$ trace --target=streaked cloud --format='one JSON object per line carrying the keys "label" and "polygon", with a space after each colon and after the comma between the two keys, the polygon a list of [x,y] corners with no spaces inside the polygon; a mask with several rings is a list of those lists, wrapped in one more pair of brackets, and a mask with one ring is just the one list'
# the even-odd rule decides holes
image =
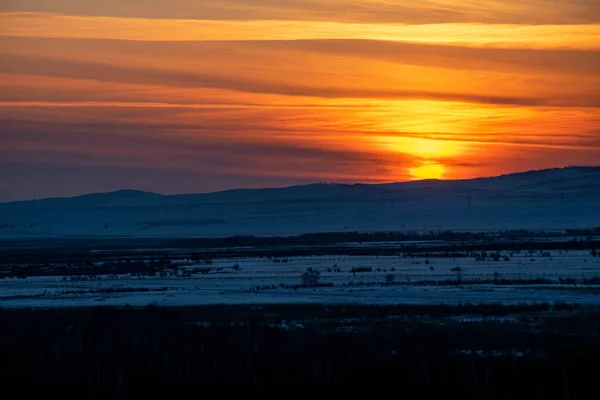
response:
{"label": "streaked cloud", "polygon": [[[469,69],[447,68],[443,59],[436,65],[416,65],[402,62],[401,56],[394,62],[349,55],[340,58],[311,51],[301,52],[287,50],[284,45],[277,49],[254,42],[194,43],[167,44],[130,42],[11,38],[5,40],[4,51],[0,51],[0,73],[44,76],[198,89],[212,88],[259,94],[272,94],[293,97],[347,98],[358,99],[420,99],[500,104],[517,104],[531,106],[600,106],[600,93],[594,89],[600,84],[600,77],[594,74],[563,74],[550,72],[542,75],[535,69],[516,70],[512,67],[481,69],[474,73]],[[498,54],[497,59],[502,60],[504,55]]]}
{"label": "streaked cloud", "polygon": [[411,23],[444,23],[467,22],[534,24],[574,24],[597,23],[600,19],[600,10],[596,0],[423,0],[416,2],[412,0],[223,0],[216,1],[212,0],[103,0],[101,5],[91,1],[71,0],[8,0],[0,3],[0,10],[11,12],[41,12],[95,16],[183,19],[218,20],[309,20],[380,23],[392,22]]}
{"label": "streaked cloud", "polygon": [[279,20],[251,20],[247,21],[131,18],[84,16],[36,13],[1,13],[0,18],[3,36],[152,41],[221,41],[244,40],[296,40],[319,39],[363,39],[435,44],[449,44],[473,47],[553,49],[558,48],[589,49],[600,50],[600,24],[552,25],[465,23],[414,24],[396,23],[351,23],[328,21]]}

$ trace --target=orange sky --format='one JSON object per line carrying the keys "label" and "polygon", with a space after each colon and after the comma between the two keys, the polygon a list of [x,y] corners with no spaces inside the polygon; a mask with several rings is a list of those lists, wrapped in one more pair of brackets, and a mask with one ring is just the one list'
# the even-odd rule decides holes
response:
{"label": "orange sky", "polygon": [[209,191],[237,187],[278,186],[319,181],[378,182],[428,178],[456,179],[574,164],[600,164],[600,7],[595,0],[469,0],[355,0],[326,2],[314,0],[146,0],[83,2],[76,0],[8,0],[0,5],[0,201],[130,188],[172,193]]}

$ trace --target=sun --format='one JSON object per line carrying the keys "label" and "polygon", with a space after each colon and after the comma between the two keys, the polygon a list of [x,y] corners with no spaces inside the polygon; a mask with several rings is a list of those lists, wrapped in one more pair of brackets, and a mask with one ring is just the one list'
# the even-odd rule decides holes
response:
{"label": "sun", "polygon": [[403,153],[408,155],[414,159],[408,169],[411,178],[416,180],[423,179],[443,179],[448,171],[445,165],[447,161],[453,158],[460,157],[468,151],[467,145],[458,141],[405,136],[393,136],[376,136],[370,139],[381,149],[385,149],[384,151],[395,153]]}
{"label": "sun", "polygon": [[427,164],[421,166],[409,168],[409,172],[411,176],[415,179],[442,179],[446,171],[444,167],[440,164]]}

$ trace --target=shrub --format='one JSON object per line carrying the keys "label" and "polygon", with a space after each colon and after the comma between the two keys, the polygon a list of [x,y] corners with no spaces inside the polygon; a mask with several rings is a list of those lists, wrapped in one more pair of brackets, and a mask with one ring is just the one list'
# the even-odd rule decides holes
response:
{"label": "shrub", "polygon": [[312,268],[308,268],[301,276],[301,281],[303,286],[317,286],[319,285],[320,277],[320,272]]}

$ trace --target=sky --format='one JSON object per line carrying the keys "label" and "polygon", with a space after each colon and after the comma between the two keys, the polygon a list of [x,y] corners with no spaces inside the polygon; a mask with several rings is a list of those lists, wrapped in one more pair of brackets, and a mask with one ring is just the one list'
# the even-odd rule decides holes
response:
{"label": "sky", "polygon": [[425,179],[462,179],[559,166],[600,164],[600,3],[596,0],[137,0],[0,0],[0,201],[74,195],[122,189],[139,189],[169,194],[205,192],[234,188],[276,187],[317,182],[371,183]]}

